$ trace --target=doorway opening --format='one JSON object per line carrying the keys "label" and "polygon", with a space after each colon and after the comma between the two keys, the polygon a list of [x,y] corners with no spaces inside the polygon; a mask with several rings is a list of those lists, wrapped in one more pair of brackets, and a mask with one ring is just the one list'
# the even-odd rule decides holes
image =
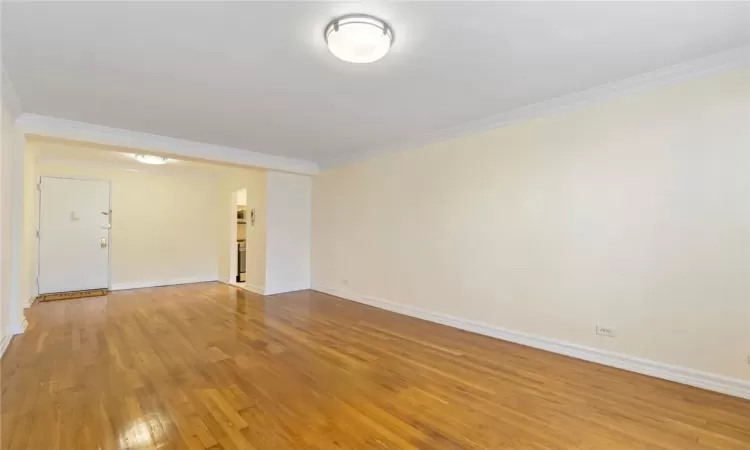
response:
{"label": "doorway opening", "polygon": [[244,287],[246,280],[246,261],[247,263],[246,253],[248,213],[247,208],[247,190],[243,188],[232,193],[232,214],[230,222],[231,226],[230,239],[230,276],[229,283]]}

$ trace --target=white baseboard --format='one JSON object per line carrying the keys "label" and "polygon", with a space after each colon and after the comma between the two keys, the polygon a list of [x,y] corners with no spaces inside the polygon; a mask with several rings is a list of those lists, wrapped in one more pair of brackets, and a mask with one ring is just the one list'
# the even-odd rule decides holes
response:
{"label": "white baseboard", "polygon": [[314,290],[345,299],[354,301],[371,306],[468,331],[580,359],[696,387],[743,398],[750,399],[750,381],[732,378],[612,352],[583,346],[567,342],[542,337],[442,314],[431,312],[423,309],[371,297],[319,286],[314,288]]}
{"label": "white baseboard", "polygon": [[265,295],[264,291],[264,287],[260,287],[255,285],[250,284],[246,282],[240,284],[226,279],[222,280],[219,280],[223,283],[252,292],[261,295]]}
{"label": "white baseboard", "polygon": [[28,326],[28,322],[25,318],[19,323],[15,324],[11,324],[8,329],[8,330],[11,334],[12,335],[18,335],[24,333]]}
{"label": "white baseboard", "polygon": [[1,340],[0,341],[0,357],[1,359],[7,349],[13,336],[13,335],[8,334],[10,335],[3,336]]}
{"label": "white baseboard", "polygon": [[8,328],[9,333],[0,340],[0,359],[7,349],[13,337],[20,334],[24,333],[28,326],[28,321],[24,318],[20,324],[11,324]]}
{"label": "white baseboard", "polygon": [[26,300],[26,301],[24,304],[24,309],[27,309],[31,307],[36,301],[37,296],[33,296]]}
{"label": "white baseboard", "polygon": [[306,287],[299,287],[298,285],[298,287],[282,289],[283,290],[275,290],[267,288],[266,289],[265,295],[268,296],[281,294],[285,294],[295,292],[306,291],[312,289],[312,288],[308,286]]}
{"label": "white baseboard", "polygon": [[264,288],[253,285],[246,283],[245,282],[244,287],[244,288],[249,291],[253,292],[257,294],[264,295]]}
{"label": "white baseboard", "polygon": [[215,274],[211,276],[184,278],[157,281],[139,282],[113,283],[109,290],[113,291],[134,289],[155,287],[185,284],[197,283],[214,281],[218,281],[218,278]]}

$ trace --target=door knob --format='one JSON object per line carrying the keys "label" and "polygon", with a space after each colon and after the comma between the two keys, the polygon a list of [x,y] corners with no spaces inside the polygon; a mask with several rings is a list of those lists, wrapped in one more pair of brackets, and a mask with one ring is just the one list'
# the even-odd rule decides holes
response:
{"label": "door knob", "polygon": [[101,238],[101,242],[100,244],[102,248],[108,247],[107,246],[107,239],[105,238]]}

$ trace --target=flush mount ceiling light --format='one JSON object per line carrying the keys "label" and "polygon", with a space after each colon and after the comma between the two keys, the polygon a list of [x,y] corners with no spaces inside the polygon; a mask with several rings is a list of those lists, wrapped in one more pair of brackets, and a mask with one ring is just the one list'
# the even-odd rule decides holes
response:
{"label": "flush mount ceiling light", "polygon": [[162,157],[150,155],[136,154],[135,159],[142,163],[149,164],[157,165],[164,164],[170,159]]}
{"label": "flush mount ceiling light", "polygon": [[344,16],[334,20],[326,27],[325,38],[330,52],[341,60],[353,63],[371,63],[380,59],[389,52],[393,39],[393,32],[389,25],[377,18],[370,16],[357,14]]}

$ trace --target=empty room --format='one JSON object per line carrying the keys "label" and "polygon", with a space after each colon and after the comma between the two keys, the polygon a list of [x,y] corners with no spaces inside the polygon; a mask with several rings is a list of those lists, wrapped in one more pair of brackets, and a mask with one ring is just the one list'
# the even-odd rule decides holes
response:
{"label": "empty room", "polygon": [[0,172],[0,450],[287,449],[750,449],[750,2],[255,1],[81,2],[0,1],[2,115]]}

